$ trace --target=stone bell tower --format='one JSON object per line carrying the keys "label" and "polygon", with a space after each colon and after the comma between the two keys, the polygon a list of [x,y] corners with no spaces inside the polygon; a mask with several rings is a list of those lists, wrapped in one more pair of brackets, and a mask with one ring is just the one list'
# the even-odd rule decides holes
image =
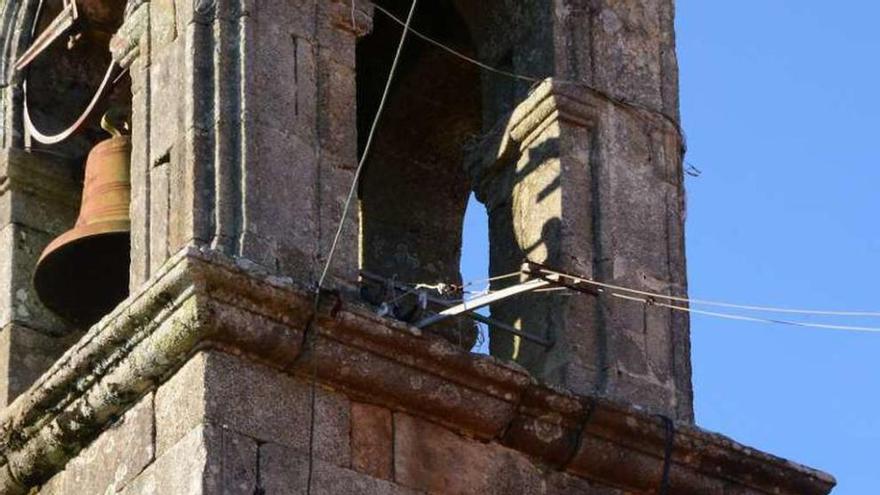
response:
{"label": "stone bell tower", "polygon": [[[434,293],[425,308],[394,284],[460,285],[461,221],[472,190],[489,210],[491,275],[516,272],[524,259],[594,279],[670,295],[687,295],[683,233],[682,136],[680,132],[672,0],[420,1],[408,37],[357,191],[357,203],[343,219],[343,208],[379,104],[409,6],[406,0],[127,0],[0,0],[0,80],[0,407],[0,494],[420,494],[829,493],[835,482],[829,475],[738,445],[694,426],[687,317],[602,295],[567,297],[548,291],[492,304],[491,357],[470,353],[471,327],[464,321],[418,329],[411,314],[438,312],[437,304],[455,304]],[[131,123],[128,295],[97,321],[76,324],[43,306],[31,283],[41,252],[78,219],[86,156],[105,136],[97,107],[123,108]],[[346,223],[317,305],[315,290],[340,221]],[[529,279],[524,275],[493,282],[498,291]],[[487,72],[460,55],[492,67]]]}

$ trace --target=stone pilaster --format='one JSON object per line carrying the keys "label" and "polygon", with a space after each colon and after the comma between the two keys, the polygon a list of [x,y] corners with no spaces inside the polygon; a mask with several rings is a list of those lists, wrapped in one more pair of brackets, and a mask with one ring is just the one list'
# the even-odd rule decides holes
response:
{"label": "stone pilaster", "polygon": [[31,282],[34,269],[42,250],[53,238],[73,225],[79,208],[80,183],[70,174],[73,167],[45,154],[33,154],[14,149],[9,149],[0,153],[0,406],[4,406],[29,387],[34,380],[54,362],[72,341],[67,336],[72,330],[39,302]]}
{"label": "stone pilaster", "polygon": [[[314,285],[330,245],[354,171],[357,143],[356,133],[355,42],[370,29],[369,10],[359,5],[356,25],[351,25],[350,3],[326,1],[269,2],[191,2],[165,0],[143,3],[134,10],[113,44],[129,51],[133,86],[133,127],[132,290],[136,290],[174,254],[187,245],[200,245],[245,259],[306,286]],[[357,275],[357,226],[350,225],[338,248],[330,285],[355,282]],[[356,222],[355,207],[346,222]]]}
{"label": "stone pilaster", "polygon": [[[685,295],[680,137],[676,126],[656,113],[620,104],[582,85],[550,80],[539,85],[522,104],[472,151],[469,165],[480,199],[486,204],[490,217],[490,272],[495,275],[516,271],[524,259],[615,284],[676,295]],[[529,295],[493,306],[493,316],[555,342],[548,350],[500,331],[492,333],[492,355],[516,360],[545,379],[583,393],[590,391],[610,395],[683,419],[692,418],[687,319],[661,309],[613,298],[551,293]]]}
{"label": "stone pilaster", "polygon": [[[489,14],[473,11],[476,37],[482,58],[515,73],[549,78],[536,87],[493,74],[484,78],[484,115],[490,130],[472,150],[467,164],[479,199],[485,203],[490,215],[490,271],[493,276],[516,271],[525,258],[607,282],[677,296],[687,296],[684,244],[684,199],[681,163],[683,144],[678,125],[678,76],[674,34],[674,9],[672,0],[626,1],[564,0],[550,3],[522,2],[512,7],[500,1]],[[580,392],[590,391],[616,397],[680,419],[693,420],[688,317],[684,314],[605,297],[569,296],[545,292],[493,306],[497,318],[556,342],[549,350],[496,331],[490,344],[494,355],[518,361],[543,378]],[[532,30],[486,28],[485,16],[493,16],[497,24],[514,26],[530,23]]]}

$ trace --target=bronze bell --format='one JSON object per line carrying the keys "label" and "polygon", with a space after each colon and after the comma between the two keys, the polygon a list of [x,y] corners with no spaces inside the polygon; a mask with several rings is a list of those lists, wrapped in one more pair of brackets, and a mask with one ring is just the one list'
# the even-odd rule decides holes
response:
{"label": "bronze bell", "polygon": [[129,212],[131,191],[130,176],[131,140],[126,136],[118,136],[99,143],[92,149],[87,158],[81,208],[75,226],[52,241],[41,254],[34,276],[34,285],[40,299],[46,307],[74,324],[90,326],[108,313],[127,296],[129,288],[130,240],[130,219]]}

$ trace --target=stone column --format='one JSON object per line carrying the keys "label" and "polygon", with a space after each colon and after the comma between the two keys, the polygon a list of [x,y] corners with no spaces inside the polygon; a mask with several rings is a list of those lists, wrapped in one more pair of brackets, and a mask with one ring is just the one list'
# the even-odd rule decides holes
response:
{"label": "stone column", "polygon": [[[552,77],[528,91],[512,92],[495,75],[485,80],[487,101],[496,105],[485,115],[497,119],[493,129],[472,150],[468,165],[480,200],[486,204],[490,215],[490,269],[492,276],[516,271],[525,258],[610,283],[677,296],[687,295],[684,247],[684,196],[681,164],[683,143],[678,125],[677,72],[674,48],[672,1],[590,1],[568,0],[541,8],[532,4],[517,15],[545,19],[539,32],[514,42],[493,39],[483,53],[503,52],[508,45],[511,71]],[[492,333],[492,354],[518,361],[543,378],[581,393],[603,393],[683,420],[693,420],[689,346],[689,322],[686,314],[614,298],[548,293],[525,296],[491,308],[496,318],[556,342],[549,350],[498,331]],[[513,94],[520,95],[513,111],[497,118],[498,108]]]}
{"label": "stone column", "polygon": [[[131,59],[134,109],[132,290],[136,290],[173,255],[189,244],[217,250],[289,278],[304,286],[314,286],[326,257],[356,165],[355,42],[371,28],[362,7],[355,26],[351,25],[350,3],[321,1],[199,2],[163,0],[144,3],[134,10],[114,43],[121,60]],[[357,274],[357,227],[351,224],[339,245],[329,286],[355,282]],[[347,222],[357,220],[354,208]]]}
{"label": "stone column", "polygon": [[5,149],[0,154],[0,407],[5,406],[25,390],[56,360],[72,341],[69,328],[39,302],[31,281],[36,263],[43,249],[53,238],[73,225],[79,208],[80,183],[72,177],[72,167],[44,154],[33,154],[15,149]]}

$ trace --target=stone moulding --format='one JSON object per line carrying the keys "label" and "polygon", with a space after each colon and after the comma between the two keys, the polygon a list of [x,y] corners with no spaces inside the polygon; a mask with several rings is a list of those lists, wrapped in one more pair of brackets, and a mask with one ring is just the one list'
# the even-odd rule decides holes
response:
{"label": "stone moulding", "polygon": [[478,141],[468,147],[465,167],[476,183],[481,184],[502,171],[505,166],[513,162],[547,128],[558,123],[562,123],[591,129],[595,127],[600,108],[603,103],[584,87],[570,83],[560,82],[550,78],[537,85],[527,98],[521,103],[504,119]]}
{"label": "stone moulding", "polygon": [[659,130],[670,133],[683,147],[683,135],[672,119],[662,114],[618,101],[586,85],[549,78],[536,85],[530,93],[507,117],[496,124],[489,132],[466,148],[465,167],[482,197],[487,195],[488,183],[499,178],[549,128],[555,125],[586,129],[597,133],[603,124],[603,116],[618,111],[625,112]]}
{"label": "stone moulding", "polygon": [[[372,314],[369,309],[339,296],[327,296],[315,315],[312,294],[282,279],[265,275],[243,260],[235,261],[211,251],[190,247],[171,259],[141,293],[134,295],[100,322],[24,394],[0,414],[0,494],[20,494],[46,481],[142,396],[155,389],[199,350],[213,348],[242,356],[307,379],[316,368],[319,382],[359,399],[425,418],[467,436],[497,442],[526,453],[545,466],[628,490],[654,490],[662,480],[667,434],[664,421],[639,409],[595,397],[580,397],[536,383],[523,369],[486,356],[471,355],[440,338]],[[757,493],[827,494],[836,482],[828,475],[742,446],[728,439],[685,424],[676,424],[670,468],[670,488],[675,493],[715,493],[732,483]]]}

